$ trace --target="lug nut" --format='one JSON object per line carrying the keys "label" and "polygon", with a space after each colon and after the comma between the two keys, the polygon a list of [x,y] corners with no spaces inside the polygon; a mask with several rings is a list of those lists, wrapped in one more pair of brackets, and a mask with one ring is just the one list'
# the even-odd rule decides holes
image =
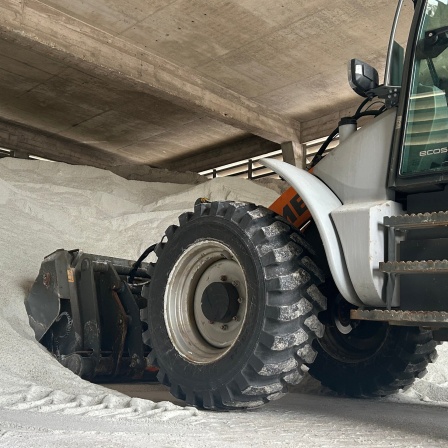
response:
{"label": "lug nut", "polygon": [[214,321],[209,320],[208,323],[213,325],[214,323]]}
{"label": "lug nut", "polygon": [[240,320],[238,316],[234,316],[232,319],[237,322]]}
{"label": "lug nut", "polygon": [[233,286],[238,287],[239,286],[239,282],[238,281],[234,281],[232,282]]}
{"label": "lug nut", "polygon": [[240,297],[236,300],[239,301],[237,302],[241,304],[243,301],[244,300]]}
{"label": "lug nut", "polygon": [[222,331],[223,330],[227,330],[228,328],[228,326],[224,324],[224,325],[221,326]]}
{"label": "lug nut", "polygon": [[227,276],[223,275],[224,276],[220,276],[222,277],[220,278],[222,282],[226,282],[227,280]]}

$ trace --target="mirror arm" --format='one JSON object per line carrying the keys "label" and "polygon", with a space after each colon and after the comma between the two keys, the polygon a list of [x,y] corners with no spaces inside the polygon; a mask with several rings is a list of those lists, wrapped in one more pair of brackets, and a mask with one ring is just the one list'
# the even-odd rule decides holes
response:
{"label": "mirror arm", "polygon": [[397,106],[400,94],[401,88],[400,86],[389,86],[381,85],[367,92],[369,94],[373,97],[377,97],[381,99],[385,100],[385,105],[387,109]]}
{"label": "mirror arm", "polygon": [[448,26],[437,28],[438,29],[429,30],[425,32],[425,37],[417,43],[416,58],[420,60],[422,59],[435,58],[439,56],[448,46]]}

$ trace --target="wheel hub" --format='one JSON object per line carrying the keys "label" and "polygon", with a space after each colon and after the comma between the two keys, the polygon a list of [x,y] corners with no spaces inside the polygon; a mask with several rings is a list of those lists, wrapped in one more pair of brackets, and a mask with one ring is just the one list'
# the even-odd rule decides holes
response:
{"label": "wheel hub", "polygon": [[169,336],[179,354],[193,363],[204,364],[215,362],[226,354],[238,340],[238,337],[244,326],[248,308],[247,299],[247,287],[245,274],[236,256],[229,247],[216,240],[200,240],[186,248],[175,264],[168,278],[165,293],[165,320]]}
{"label": "wheel hub", "polygon": [[383,344],[387,331],[388,326],[381,323],[364,321],[351,320],[349,311],[355,307],[338,295],[332,304],[328,309],[330,313],[324,336],[319,341],[323,349],[335,359],[345,363],[357,363],[370,358]]}
{"label": "wheel hub", "polygon": [[228,323],[238,315],[239,305],[238,301],[239,295],[238,291],[231,283],[225,282],[213,282],[206,287],[202,295],[201,304],[201,308],[204,315],[209,321],[211,323]]}

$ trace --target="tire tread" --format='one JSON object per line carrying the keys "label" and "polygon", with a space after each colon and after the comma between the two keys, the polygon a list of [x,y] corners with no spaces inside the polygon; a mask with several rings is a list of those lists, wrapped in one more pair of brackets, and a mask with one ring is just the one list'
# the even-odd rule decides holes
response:
{"label": "tire tread", "polygon": [[[314,356],[314,351],[311,346],[314,339],[323,332],[323,326],[316,317],[318,312],[325,308],[325,297],[319,292],[317,287],[323,279],[319,269],[311,260],[309,247],[290,225],[267,208],[239,202],[219,202],[205,203],[197,201],[193,213],[187,212],[179,216],[180,227],[170,226],[166,233],[167,243],[162,243],[157,246],[156,253],[159,258],[175,233],[180,232],[184,226],[191,221],[210,216],[233,222],[242,231],[255,247],[264,273],[267,299],[266,315],[259,341],[254,354],[246,363],[238,377],[226,385],[204,392],[197,392],[182,385],[171,384],[168,373],[163,370],[157,356],[163,356],[153,349],[150,353],[149,360],[151,364],[160,368],[159,380],[170,388],[172,394],[193,406],[223,410],[257,407],[285,395],[289,384],[297,384],[303,376],[302,366]],[[144,332],[144,343],[153,348],[150,329]],[[142,319],[148,323],[148,309],[142,311]],[[148,301],[150,300],[150,288],[145,288],[144,293]]]}

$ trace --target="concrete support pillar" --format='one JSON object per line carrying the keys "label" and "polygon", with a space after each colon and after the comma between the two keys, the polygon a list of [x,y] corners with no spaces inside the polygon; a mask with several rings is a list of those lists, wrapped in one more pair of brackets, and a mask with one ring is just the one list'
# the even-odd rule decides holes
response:
{"label": "concrete support pillar", "polygon": [[15,158],[28,159],[29,159],[29,154],[27,152],[20,150],[14,150],[13,153]]}
{"label": "concrete support pillar", "polygon": [[285,162],[303,169],[305,166],[305,159],[304,148],[302,144],[293,141],[289,141],[281,144],[283,159]]}

